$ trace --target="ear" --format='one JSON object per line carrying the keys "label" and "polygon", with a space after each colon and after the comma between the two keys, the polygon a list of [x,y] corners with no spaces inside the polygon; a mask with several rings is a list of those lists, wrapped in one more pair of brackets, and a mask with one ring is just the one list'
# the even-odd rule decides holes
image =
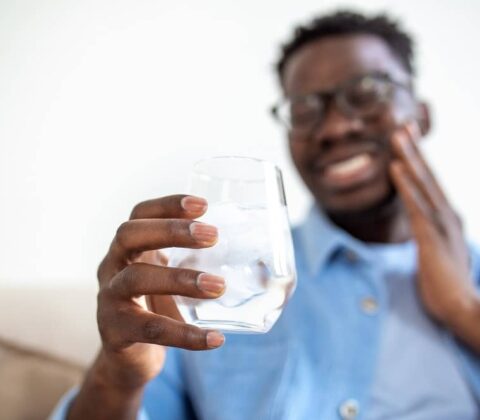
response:
{"label": "ear", "polygon": [[421,132],[422,137],[426,136],[430,132],[431,126],[431,117],[430,108],[428,104],[424,102],[418,102],[417,105],[416,114],[415,118],[417,122]]}

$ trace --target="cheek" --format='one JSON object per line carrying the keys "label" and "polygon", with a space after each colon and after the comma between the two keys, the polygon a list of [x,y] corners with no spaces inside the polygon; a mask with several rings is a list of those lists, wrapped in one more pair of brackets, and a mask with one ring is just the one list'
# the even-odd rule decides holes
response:
{"label": "cheek", "polygon": [[308,153],[308,145],[300,144],[294,142],[289,144],[290,156],[291,160],[295,167],[298,174],[305,184],[310,185],[312,181],[311,178],[311,174],[309,170],[309,158],[311,154]]}
{"label": "cheek", "polygon": [[390,133],[404,121],[404,117],[405,113],[397,107],[389,106],[380,114],[369,122],[374,126],[376,130],[386,133]]}
{"label": "cheek", "polygon": [[390,106],[380,114],[366,121],[366,125],[371,133],[375,133],[384,138],[386,142],[387,150],[390,150],[390,139],[394,131],[398,129],[402,125],[412,118],[412,114],[405,109],[397,106]]}
{"label": "cheek", "polygon": [[291,158],[294,164],[299,172],[302,172],[302,167],[306,164],[304,163],[305,159],[305,147],[297,142],[292,142],[290,138],[289,139],[289,149]]}

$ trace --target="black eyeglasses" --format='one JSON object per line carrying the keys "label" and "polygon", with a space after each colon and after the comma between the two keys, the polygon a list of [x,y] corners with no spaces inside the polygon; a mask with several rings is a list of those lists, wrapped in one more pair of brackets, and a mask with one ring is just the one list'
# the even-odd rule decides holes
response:
{"label": "black eyeglasses", "polygon": [[372,73],[356,77],[329,91],[317,92],[301,96],[287,97],[282,100],[276,105],[272,107],[271,112],[275,119],[281,123],[294,134],[300,136],[310,134],[313,129],[320,126],[324,118],[328,106],[333,101],[340,111],[350,118],[356,117],[365,118],[373,116],[381,112],[385,105],[391,102],[394,97],[395,90],[399,88],[411,91],[411,86],[394,80],[388,75],[384,73]]}

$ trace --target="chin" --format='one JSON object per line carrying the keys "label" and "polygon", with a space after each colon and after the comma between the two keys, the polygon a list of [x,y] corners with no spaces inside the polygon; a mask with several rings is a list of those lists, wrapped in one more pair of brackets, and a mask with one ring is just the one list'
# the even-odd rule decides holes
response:
{"label": "chin", "polygon": [[396,199],[397,194],[392,185],[384,185],[376,188],[362,188],[352,191],[340,193],[317,196],[317,201],[327,214],[334,215],[356,215],[365,213],[376,212],[391,205]]}

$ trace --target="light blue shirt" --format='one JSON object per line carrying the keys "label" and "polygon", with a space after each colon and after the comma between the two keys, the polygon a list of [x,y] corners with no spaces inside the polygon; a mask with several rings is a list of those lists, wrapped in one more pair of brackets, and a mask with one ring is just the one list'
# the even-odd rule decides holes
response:
{"label": "light blue shirt", "polygon": [[[367,245],[356,240],[327,221],[317,210],[313,208],[304,224],[293,231],[298,275],[298,288],[277,323],[267,335],[228,335],[225,346],[214,351],[194,352],[169,348],[165,367],[161,374],[147,386],[140,418],[154,420],[310,420],[314,419],[413,420],[471,420],[480,418],[480,356],[470,351],[426,315],[416,293],[415,282],[416,263],[415,246],[412,242],[398,245]],[[472,249],[472,272],[476,282],[480,279],[479,253]],[[52,419],[62,419],[73,393],[69,394],[59,405]]]}

